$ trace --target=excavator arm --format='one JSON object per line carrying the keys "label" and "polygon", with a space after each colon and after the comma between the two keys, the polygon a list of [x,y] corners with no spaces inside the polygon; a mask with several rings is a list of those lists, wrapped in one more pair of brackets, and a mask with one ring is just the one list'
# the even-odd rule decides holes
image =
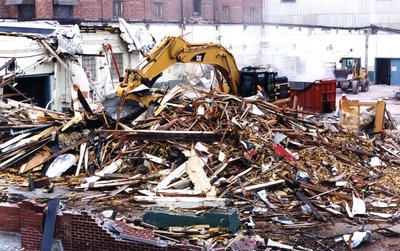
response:
{"label": "excavator arm", "polygon": [[189,43],[178,37],[167,36],[159,44],[146,54],[145,61],[134,69],[127,69],[123,80],[117,89],[117,95],[120,96],[126,95],[126,99],[133,99],[147,106],[153,99],[152,95],[147,95],[147,91],[162,74],[162,72],[171,66],[179,62],[184,63],[190,63],[209,64],[214,66],[218,73],[220,73],[224,78],[229,90],[225,86],[222,79],[217,77],[219,86],[219,89],[235,95],[239,93],[240,73],[238,69],[233,55],[222,46],[214,43]]}

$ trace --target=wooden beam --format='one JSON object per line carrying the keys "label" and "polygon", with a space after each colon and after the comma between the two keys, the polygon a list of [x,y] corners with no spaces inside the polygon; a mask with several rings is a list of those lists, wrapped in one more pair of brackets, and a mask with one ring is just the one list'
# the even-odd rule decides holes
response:
{"label": "wooden beam", "polygon": [[210,184],[210,180],[207,176],[203,168],[205,165],[205,161],[201,158],[196,155],[190,157],[186,166],[185,169],[188,176],[194,185],[195,190],[200,191],[201,191],[207,194],[207,197],[215,197],[216,195],[215,188]]}
{"label": "wooden beam", "polygon": [[[265,183],[254,185],[244,187],[244,190],[247,191],[258,190],[273,186],[281,184],[285,182],[285,181],[281,179],[282,180],[278,180]],[[235,194],[243,192],[242,191],[240,188],[234,191]]]}
{"label": "wooden beam", "polygon": [[64,68],[69,72],[70,72],[72,76],[76,76],[75,75],[71,70],[66,64],[58,55],[47,43],[46,41],[42,40],[39,41],[44,45],[44,46],[57,60],[61,65]]}
{"label": "wooden beam", "polygon": [[325,222],[326,220],[317,210],[313,205],[309,199],[305,196],[303,192],[299,191],[297,191],[296,194],[297,197],[305,204],[309,207],[313,214],[317,219],[318,220]]}
{"label": "wooden beam", "polygon": [[171,140],[193,142],[191,141],[214,142],[218,142],[222,138],[222,134],[218,133],[198,131],[170,131],[156,130],[158,131],[152,130],[134,130],[130,131],[120,130],[101,130],[101,132],[104,132],[123,135],[129,140],[139,140],[160,141],[164,141]]}
{"label": "wooden beam", "polygon": [[140,203],[144,203],[141,207],[151,207],[155,205],[161,207],[172,207],[183,208],[204,207],[211,207],[220,208],[225,207],[226,200],[221,198],[210,198],[188,197],[169,197],[147,196],[134,196],[134,200]]}
{"label": "wooden beam", "polygon": [[386,104],[384,101],[378,101],[376,104],[376,110],[374,126],[374,136],[376,137],[380,137],[381,135],[379,132],[383,130],[384,123],[384,119]]}

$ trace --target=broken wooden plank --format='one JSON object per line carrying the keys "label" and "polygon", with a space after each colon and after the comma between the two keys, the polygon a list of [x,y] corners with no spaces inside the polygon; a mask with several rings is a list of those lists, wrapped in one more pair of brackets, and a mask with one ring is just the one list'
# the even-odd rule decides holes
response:
{"label": "broken wooden plank", "polygon": [[210,184],[210,180],[207,176],[203,168],[205,165],[205,161],[201,158],[196,155],[190,157],[187,164],[186,165],[185,170],[193,184],[194,184],[195,190],[200,191],[202,191],[206,193],[208,197],[215,197],[216,193],[215,188]]}
{"label": "broken wooden plank", "polygon": [[134,130],[130,131],[122,130],[100,130],[103,132],[112,133],[116,135],[123,135],[129,140],[139,140],[160,141],[164,141],[171,140],[193,142],[191,141],[210,142],[218,142],[222,138],[222,134],[218,133],[199,131],[179,131],[147,130]]}
{"label": "broken wooden plank", "polygon": [[373,135],[376,137],[382,135],[378,132],[380,132],[383,130],[384,126],[384,116],[386,107],[386,103],[383,101],[378,101],[376,104],[376,111],[375,115],[374,128],[373,130],[375,134]]}
{"label": "broken wooden plank", "polygon": [[305,196],[303,192],[299,191],[296,191],[296,196],[304,203],[308,206],[313,214],[316,218],[317,220],[325,222],[326,220],[317,210],[313,205],[309,199]]}
{"label": "broken wooden plank", "polygon": [[134,200],[140,203],[147,203],[140,206],[145,207],[150,207],[154,206],[165,207],[190,208],[199,207],[225,207],[226,199],[220,198],[203,198],[193,197],[195,198],[187,197],[160,197],[156,196],[152,197],[148,196],[134,196]]}
{"label": "broken wooden plank", "polygon": [[323,187],[307,183],[303,182],[300,182],[300,186],[304,188],[305,188],[322,193],[325,193],[330,195],[333,196],[339,197],[346,200],[351,201],[352,201],[352,197],[346,194],[335,192],[329,192],[328,190]]}
{"label": "broken wooden plank", "polygon": [[158,196],[163,195],[161,196],[168,197],[206,197],[206,193],[202,191],[200,191],[189,189],[170,189],[166,190],[158,190],[154,193]]}
{"label": "broken wooden plank", "polygon": [[50,155],[51,154],[49,150],[43,150],[39,152],[29,161],[29,162],[20,169],[19,173],[24,173],[31,170],[35,167],[38,166],[38,162],[39,163],[44,159],[48,158]]}
{"label": "broken wooden plank", "polygon": [[174,180],[182,176],[186,171],[186,166],[188,162],[189,161],[186,161],[174,170],[166,177],[160,182],[158,184],[154,189],[155,190],[161,190],[167,188],[168,185]]}
{"label": "broken wooden plank", "polygon": [[[254,185],[244,187],[244,190],[247,191],[257,190],[266,188],[277,185],[285,183],[285,181],[281,179],[282,180],[278,180],[265,183]],[[234,191],[235,194],[240,193],[243,191],[239,188]]]}

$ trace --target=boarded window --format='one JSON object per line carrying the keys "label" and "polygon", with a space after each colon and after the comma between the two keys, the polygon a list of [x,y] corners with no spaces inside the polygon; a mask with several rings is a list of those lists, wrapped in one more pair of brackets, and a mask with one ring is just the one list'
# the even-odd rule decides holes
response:
{"label": "boarded window", "polygon": [[[121,53],[114,53],[115,58],[119,71],[121,75],[122,78],[124,73],[123,68],[123,54]],[[118,74],[115,67],[112,57],[110,59],[112,79],[118,79]]]}
{"label": "boarded window", "polygon": [[154,18],[157,19],[163,19],[164,17],[164,7],[163,3],[154,3]]}
{"label": "boarded window", "polygon": [[194,13],[192,14],[196,15],[200,15],[201,13],[201,5],[202,1],[200,0],[194,0],[193,5],[193,11]]}
{"label": "boarded window", "polygon": [[20,4],[22,5],[18,5],[18,20],[31,20],[36,18],[35,7],[35,5],[25,4]]}
{"label": "boarded window", "polygon": [[97,79],[96,74],[97,74],[96,69],[96,61],[95,57],[91,56],[83,56],[82,59],[82,64],[83,66],[88,68],[90,71],[92,75],[94,80],[96,80]]}
{"label": "boarded window", "polygon": [[230,7],[228,6],[222,6],[222,14],[221,21],[230,21]]}
{"label": "boarded window", "polygon": [[53,10],[54,14],[54,18],[61,19],[69,19],[73,18],[73,6],[69,5],[54,5],[54,9]]}
{"label": "boarded window", "polygon": [[121,1],[114,1],[113,4],[113,18],[118,18],[123,17],[123,2]]}

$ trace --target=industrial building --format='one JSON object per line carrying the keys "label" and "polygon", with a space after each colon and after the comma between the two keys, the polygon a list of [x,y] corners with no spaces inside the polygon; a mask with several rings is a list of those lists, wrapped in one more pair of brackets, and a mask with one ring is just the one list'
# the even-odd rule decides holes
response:
{"label": "industrial building", "polygon": [[0,0],[0,161],[0,250],[69,250],[189,250],[204,251],[303,250],[400,250],[400,88],[400,9],[396,0],[60,0]]}

